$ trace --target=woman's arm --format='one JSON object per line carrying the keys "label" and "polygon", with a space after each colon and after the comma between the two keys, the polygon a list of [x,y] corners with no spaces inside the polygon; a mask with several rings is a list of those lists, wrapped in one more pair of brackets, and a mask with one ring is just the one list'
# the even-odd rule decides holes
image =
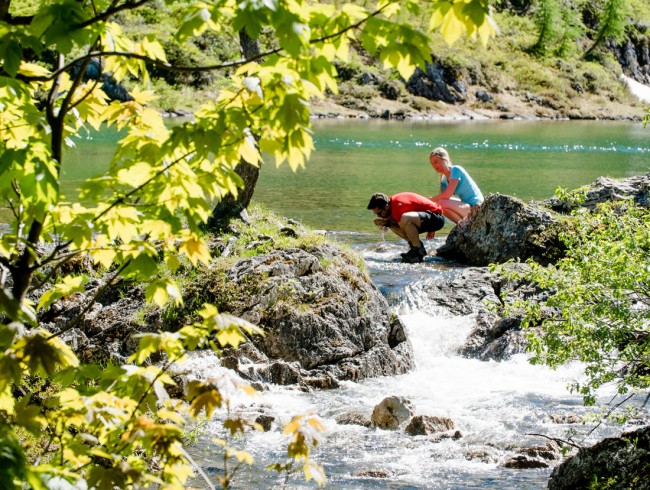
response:
{"label": "woman's arm", "polygon": [[439,194],[437,196],[433,196],[429,198],[431,201],[436,202],[440,200],[449,199],[453,196],[455,190],[459,182],[459,179],[450,179],[446,188]]}

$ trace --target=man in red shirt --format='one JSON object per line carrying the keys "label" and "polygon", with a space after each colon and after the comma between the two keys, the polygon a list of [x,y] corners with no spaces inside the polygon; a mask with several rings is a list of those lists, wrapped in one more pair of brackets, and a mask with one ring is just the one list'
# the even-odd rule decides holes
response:
{"label": "man in red shirt", "polygon": [[427,252],[419,237],[421,233],[427,233],[427,238],[433,238],[436,231],[442,228],[445,222],[442,207],[428,198],[414,193],[404,192],[391,196],[381,193],[373,194],[367,207],[378,217],[373,221],[377,226],[390,228],[396,234],[409,242],[410,250],[402,255],[402,261],[410,263],[422,262]]}

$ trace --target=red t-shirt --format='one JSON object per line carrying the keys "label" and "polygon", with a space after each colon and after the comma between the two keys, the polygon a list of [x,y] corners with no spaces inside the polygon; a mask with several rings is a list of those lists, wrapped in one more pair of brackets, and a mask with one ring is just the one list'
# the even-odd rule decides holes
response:
{"label": "red t-shirt", "polygon": [[426,197],[410,192],[404,192],[390,196],[391,216],[398,224],[404,213],[415,211],[419,212],[424,211],[431,211],[435,213],[442,213],[442,207],[437,203],[432,201]]}

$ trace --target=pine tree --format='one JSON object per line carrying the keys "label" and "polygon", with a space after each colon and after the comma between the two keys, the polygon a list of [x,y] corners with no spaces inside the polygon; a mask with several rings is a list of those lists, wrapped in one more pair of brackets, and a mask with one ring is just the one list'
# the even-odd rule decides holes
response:
{"label": "pine tree", "polygon": [[612,39],[620,41],[624,35],[627,24],[627,18],[629,14],[629,6],[627,0],[606,0],[601,17],[600,16],[599,28],[593,43],[589,49],[584,53],[584,58],[589,58],[595,49],[604,41],[608,39]]}
{"label": "pine tree", "polygon": [[539,33],[537,41],[531,48],[531,52],[541,55],[545,54],[555,45],[557,40],[564,33],[561,4],[559,0],[539,0],[539,8],[535,17],[535,23]]}

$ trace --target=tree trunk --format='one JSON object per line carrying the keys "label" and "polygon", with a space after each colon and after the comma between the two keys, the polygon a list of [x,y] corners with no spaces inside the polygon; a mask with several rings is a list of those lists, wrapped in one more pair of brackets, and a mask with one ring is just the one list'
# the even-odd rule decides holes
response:
{"label": "tree trunk", "polygon": [[[216,205],[208,222],[208,227],[212,229],[221,229],[225,227],[231,219],[236,218],[242,219],[248,222],[248,215],[246,210],[249,205],[252,198],[259,175],[260,167],[257,167],[241,159],[235,170],[244,182],[244,187],[239,190],[237,198],[230,194],[226,196]],[[249,60],[260,56],[260,47],[259,40],[253,40],[243,28],[239,33],[240,41],[240,47],[244,58]]]}

